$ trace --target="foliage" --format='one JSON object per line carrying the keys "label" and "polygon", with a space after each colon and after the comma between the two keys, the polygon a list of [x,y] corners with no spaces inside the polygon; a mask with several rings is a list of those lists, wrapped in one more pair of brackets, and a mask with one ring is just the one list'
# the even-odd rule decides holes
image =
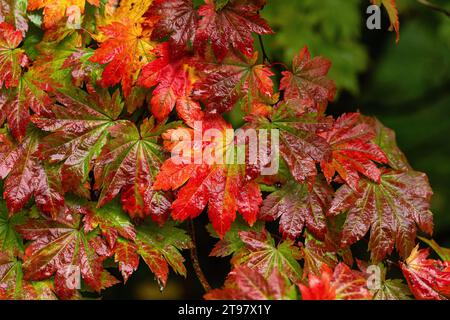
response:
{"label": "foliage", "polygon": [[[328,75],[332,62],[326,58],[312,55],[306,45],[293,58],[292,68],[284,68],[279,75],[262,48],[258,54],[253,37],[275,33],[259,12],[266,6],[266,0],[206,0],[200,4],[191,0],[55,1],[8,0],[0,8],[0,173],[3,197],[0,201],[0,299],[77,299],[98,293],[120,282],[108,269],[117,268],[125,283],[144,261],[163,290],[171,272],[187,276],[183,250],[191,250],[196,274],[208,289],[197,260],[193,226],[188,236],[185,222],[206,212],[211,223],[210,234],[219,239],[210,256],[231,257],[232,269],[223,288],[207,291],[205,299],[404,299],[411,293],[418,299],[448,299],[450,270],[446,261],[427,259],[428,251],[415,248],[417,231],[432,236],[433,219],[430,207],[432,192],[425,174],[414,171],[397,145],[394,134],[376,119],[351,112],[336,119],[325,112],[336,94],[336,84]],[[279,132],[280,148],[275,154],[281,169],[269,177],[263,173],[268,163],[268,154],[259,154],[254,164],[247,153],[240,163],[235,154],[249,145],[227,134],[233,127],[223,116],[238,109],[245,116],[242,131]],[[397,259],[410,290],[400,279],[392,279],[383,264],[382,288],[368,288],[369,265],[380,263]],[[352,245],[364,245],[365,234],[370,234],[367,247],[371,254],[365,263],[358,260],[359,270],[353,269]],[[398,35],[399,23],[395,1],[383,1],[393,26]],[[201,121],[200,135],[212,130],[222,135],[190,143]],[[169,155],[177,148],[179,141],[188,155],[181,163]],[[426,239],[444,260],[449,251]],[[231,156],[231,164],[212,161],[217,156]],[[199,163],[194,155],[199,151],[204,156]],[[177,141],[171,138],[184,135],[189,138]],[[347,87],[355,89],[353,78]]]}

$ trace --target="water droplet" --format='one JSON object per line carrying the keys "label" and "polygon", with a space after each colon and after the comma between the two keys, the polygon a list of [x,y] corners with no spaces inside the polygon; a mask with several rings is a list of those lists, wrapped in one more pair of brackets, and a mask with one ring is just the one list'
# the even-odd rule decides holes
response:
{"label": "water droplet", "polygon": [[161,293],[163,292],[165,287],[164,286],[164,285],[160,279],[156,277],[155,278],[155,279],[159,287],[159,289]]}

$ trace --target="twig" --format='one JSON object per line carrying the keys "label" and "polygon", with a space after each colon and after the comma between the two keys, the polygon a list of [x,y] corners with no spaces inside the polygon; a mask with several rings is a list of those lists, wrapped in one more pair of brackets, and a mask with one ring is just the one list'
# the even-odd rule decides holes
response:
{"label": "twig", "polygon": [[194,224],[192,218],[190,221],[190,232],[193,244],[193,246],[190,251],[191,261],[192,259],[192,264],[198,279],[206,292],[210,291],[211,287],[206,278],[201,268],[198,258],[196,244],[196,238]]}
{"label": "twig", "polygon": [[444,14],[448,17],[450,18],[450,11],[449,11],[444,8],[438,6],[432,3],[427,0],[417,0],[419,3],[429,8],[438,12],[440,12]]}
{"label": "twig", "polygon": [[271,64],[271,62],[268,56],[264,46],[263,40],[261,35],[258,35],[258,37],[261,49],[263,56],[263,62],[268,62],[266,63]]}

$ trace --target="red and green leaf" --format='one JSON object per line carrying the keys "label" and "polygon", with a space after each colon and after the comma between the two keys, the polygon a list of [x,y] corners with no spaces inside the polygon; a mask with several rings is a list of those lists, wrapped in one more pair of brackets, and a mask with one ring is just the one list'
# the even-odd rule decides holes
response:
{"label": "red and green leaf", "polygon": [[362,272],[351,270],[345,263],[340,263],[335,267],[334,271],[326,265],[322,265],[321,275],[320,277],[311,273],[308,277],[308,285],[299,284],[299,286],[303,300],[365,300],[370,299],[373,297],[366,286],[367,281]]}
{"label": "red and green leaf", "polygon": [[293,177],[298,183],[308,182],[310,186],[314,183],[317,173],[316,165],[328,157],[330,153],[330,147],[326,140],[319,135],[319,131],[327,130],[332,124],[332,119],[306,107],[297,100],[292,100],[281,103],[275,107],[270,119],[258,118],[258,126],[263,129],[275,129],[279,131],[279,152],[281,156],[286,162]]}
{"label": "red and green leaf", "polygon": [[39,209],[44,213],[52,217],[58,216],[64,205],[64,199],[62,191],[60,177],[58,168],[41,164],[37,156],[39,141],[39,133],[32,131],[22,143],[18,144],[13,143],[6,135],[0,135],[0,141],[2,141],[2,145],[0,149],[0,177],[5,180],[3,193],[10,215],[15,214],[25,206],[33,196]]}
{"label": "red and green leaf", "polygon": [[372,3],[379,6],[383,5],[385,8],[388,14],[391,25],[390,24],[390,29],[392,32],[392,30],[396,32],[396,42],[398,43],[400,39],[400,24],[398,15],[398,11],[395,0],[371,0]]}
{"label": "red and green leaf", "polygon": [[313,105],[326,103],[333,100],[336,93],[336,86],[334,82],[326,77],[331,66],[331,62],[325,58],[321,57],[312,58],[306,45],[293,60],[293,71],[284,71],[280,84],[280,89],[284,91],[284,96],[286,100],[294,99],[298,99],[302,100],[304,104],[309,104]]}
{"label": "red and green leaf", "polygon": [[278,94],[274,93],[274,85],[271,78],[274,74],[269,67],[257,63],[258,58],[258,54],[256,53],[249,57],[241,54],[236,54],[230,53],[225,56],[223,61],[218,61],[209,55],[206,62],[199,62],[200,78],[195,85],[192,94],[194,98],[199,100],[205,104],[207,112],[221,112],[229,111],[238,103],[242,110],[249,114],[261,104],[273,104],[277,102],[278,98]]}
{"label": "red and green leaf", "polygon": [[302,275],[302,270],[298,261],[301,257],[300,249],[290,240],[281,241],[277,246],[272,236],[265,230],[261,232],[249,231],[241,231],[239,235],[245,246],[239,253],[233,257],[232,264],[236,266],[243,265],[256,270],[265,277],[269,277],[276,268],[285,277],[294,282],[298,281]]}
{"label": "red and green leaf", "polygon": [[161,287],[165,287],[169,273],[169,265],[176,273],[186,277],[186,269],[184,265],[184,259],[180,252],[183,249],[188,249],[192,247],[192,243],[190,238],[183,229],[178,228],[171,222],[167,222],[163,227],[153,224],[149,224],[139,227],[135,243],[137,248],[137,253],[141,256],[143,260],[154,274]]}
{"label": "red and green leaf", "polygon": [[269,277],[265,277],[255,270],[244,266],[240,266],[233,269],[227,277],[224,287],[221,289],[215,289],[208,292],[204,297],[207,300],[294,300],[296,297],[296,293],[278,271],[275,268]]}
{"label": "red and green leaf", "polygon": [[450,299],[450,265],[448,261],[444,262],[427,258],[429,254],[429,249],[425,249],[419,250],[419,246],[416,246],[404,263],[400,263],[402,271],[408,283],[410,289],[416,299],[425,300],[446,300]]}
{"label": "red and green leaf", "polygon": [[158,143],[161,127],[154,126],[154,119],[144,121],[139,130],[134,123],[127,121],[121,122],[109,128],[111,139],[106,143],[97,159],[94,171],[95,175],[95,188],[101,190],[98,204],[100,208],[120,194],[123,209],[132,217],[138,217],[143,218],[150,215],[154,219],[159,220],[164,218],[170,207],[170,202],[166,195],[152,189],[153,182],[164,159],[162,147]]}
{"label": "red and green leaf", "polygon": [[1,22],[0,25],[0,88],[4,87],[8,89],[19,85],[19,81],[22,74],[22,68],[28,66],[28,58],[23,49],[18,48],[23,39],[22,31],[18,30],[15,30],[13,26],[5,22]]}
{"label": "red and green leaf", "polygon": [[22,262],[19,260],[0,251],[0,300],[56,300],[57,298],[54,292],[54,288],[52,283],[48,281],[41,281],[35,282],[26,280],[23,273]]}
{"label": "red and green leaf", "polygon": [[360,122],[360,113],[349,113],[342,116],[336,120],[332,129],[322,133],[320,135],[327,140],[332,149],[330,158],[321,162],[321,167],[329,184],[336,173],[352,188],[357,188],[360,173],[378,183],[380,182],[381,172],[373,161],[383,164],[387,163],[388,159],[380,147],[372,142],[375,137],[375,131],[368,125]]}
{"label": "red and green leaf", "polygon": [[72,298],[76,292],[77,275],[78,273],[89,287],[98,292],[106,285],[102,282],[103,266],[103,261],[112,254],[106,244],[96,233],[85,233],[80,227],[80,214],[84,209],[77,206],[67,207],[64,221],[51,221],[44,219],[31,219],[25,224],[18,227],[19,233],[27,240],[32,241],[26,247],[23,266],[25,279],[38,281],[54,276],[55,290],[59,297],[63,299]]}
{"label": "red and green leaf", "polygon": [[117,90],[111,97],[106,90],[98,89],[88,86],[89,95],[80,90],[62,91],[56,92],[56,98],[59,104],[52,107],[52,113],[48,117],[40,116],[33,117],[33,122],[41,129],[51,133],[40,141],[40,157],[51,163],[62,163],[62,179],[65,190],[77,190],[81,194],[86,194],[89,188],[82,188],[88,183],[89,173],[93,168],[95,160],[108,140],[108,128],[114,125],[123,108],[123,103]]}
{"label": "red and green leaf", "polygon": [[272,221],[280,218],[279,225],[280,232],[283,236],[295,239],[299,237],[305,227],[318,238],[324,239],[327,230],[325,216],[331,201],[331,197],[333,190],[324,183],[324,180],[317,178],[312,190],[310,190],[306,184],[298,184],[294,182],[288,183],[280,190],[278,190],[266,197],[261,208],[260,218],[264,220]]}
{"label": "red and green leaf", "polygon": [[235,49],[249,57],[253,56],[253,39],[252,32],[260,35],[274,33],[265,20],[260,17],[258,12],[262,7],[262,1],[256,0],[231,0],[221,7],[217,8],[213,0],[205,0],[205,4],[198,9],[198,13],[201,17],[198,24],[195,37],[194,46],[202,53],[204,53],[208,44],[211,43],[212,48],[218,60],[223,60],[230,49]]}
{"label": "red and green leaf", "polygon": [[429,209],[432,192],[425,174],[412,171],[408,172],[401,172],[388,169],[382,169],[381,181],[379,184],[366,179],[360,179],[357,189],[355,190],[346,185],[339,188],[335,195],[329,213],[331,215],[347,212],[347,216],[342,233],[341,245],[345,247],[358,241],[370,230],[369,248],[373,262],[379,262],[392,252],[395,246],[402,257],[407,257],[414,247],[417,230],[417,226],[426,233],[431,234],[433,229],[433,221],[432,214]]}

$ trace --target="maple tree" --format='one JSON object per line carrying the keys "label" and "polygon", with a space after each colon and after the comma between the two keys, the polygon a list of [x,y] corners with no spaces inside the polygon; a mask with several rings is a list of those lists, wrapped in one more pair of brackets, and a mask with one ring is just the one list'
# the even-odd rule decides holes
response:
{"label": "maple tree", "polygon": [[[337,86],[327,75],[333,63],[325,57],[312,55],[306,45],[293,59],[292,68],[270,62],[261,43],[261,53],[256,50],[255,37],[275,33],[259,13],[266,4],[266,0],[205,0],[201,5],[191,0],[100,1],[96,0],[30,0],[19,10],[14,0],[7,0],[0,9],[0,186],[0,299],[79,299],[130,279],[138,268],[145,264],[163,290],[171,272],[186,277],[185,255],[190,249],[194,270],[206,291],[204,299],[302,299],[306,300],[371,299],[450,299],[450,253],[431,239],[434,219],[430,210],[432,191],[425,173],[415,172],[396,143],[394,132],[376,119],[354,112],[335,118],[327,113],[327,106],[336,97]],[[211,289],[197,259],[194,220],[204,212],[211,222],[207,227],[211,237],[218,239],[209,256],[230,259],[231,270],[222,288]],[[227,115],[237,110],[243,117],[242,134],[257,133],[256,141],[263,144],[265,131],[279,136],[279,145],[272,157],[280,163],[277,172],[264,174],[270,158],[266,150],[251,162],[250,140],[241,141]],[[398,41],[400,25],[395,0],[370,1],[386,8]],[[371,266],[381,269],[380,286],[372,287],[369,283]],[[370,252],[363,261],[351,251],[354,244],[365,245]],[[419,249],[418,238],[437,253],[439,259],[428,259],[429,249]],[[180,160],[172,155],[181,144],[187,156]],[[392,278],[392,266],[396,265],[404,278]],[[216,162],[216,156],[231,162]],[[118,276],[109,271],[115,266]],[[210,131],[217,133],[205,139]],[[244,158],[237,161],[243,149]]]}

